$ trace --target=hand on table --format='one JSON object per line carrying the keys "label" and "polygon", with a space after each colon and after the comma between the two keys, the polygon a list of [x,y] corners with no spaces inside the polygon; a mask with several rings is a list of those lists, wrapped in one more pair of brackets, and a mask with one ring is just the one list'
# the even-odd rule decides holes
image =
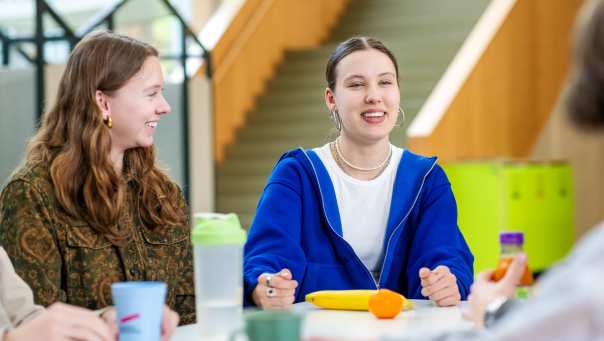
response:
{"label": "hand on table", "polygon": [[498,282],[493,282],[491,279],[493,271],[484,271],[478,274],[475,281],[471,287],[471,293],[468,298],[469,307],[464,316],[467,319],[471,320],[479,327],[484,327],[484,320],[485,310],[488,304],[498,297],[505,297],[512,298],[515,294],[515,290],[523,275],[527,260],[526,255],[523,253],[515,256],[504,277]]}
{"label": "hand on table", "polygon": [[456,276],[452,274],[447,266],[441,265],[432,270],[425,267],[421,268],[419,272],[422,287],[421,294],[425,297],[427,297],[439,306],[452,306],[457,305],[460,301],[461,297],[457,283]]}
{"label": "hand on table", "polygon": [[95,312],[83,308],[61,303],[54,303],[45,311],[33,319],[21,325],[16,329],[8,331],[5,335],[5,341],[20,341],[39,340],[58,341],[79,340],[110,341],[117,340],[116,335],[107,323],[97,316]]}
{"label": "hand on table", "polygon": [[291,308],[295,299],[295,290],[298,285],[297,281],[293,280],[291,271],[287,269],[283,269],[277,273],[273,274],[266,273],[262,274],[258,277],[258,283],[252,294],[252,298],[257,306],[266,309],[287,309]]}
{"label": "hand on table", "polygon": [[[179,315],[175,312],[170,309],[167,305],[164,305],[163,313],[162,326],[162,330],[161,341],[169,341],[177,326],[179,322]],[[116,309],[112,307],[108,310],[102,314],[102,319],[106,321],[111,328],[113,335],[115,335],[117,341],[118,329],[116,321],[117,317]]]}

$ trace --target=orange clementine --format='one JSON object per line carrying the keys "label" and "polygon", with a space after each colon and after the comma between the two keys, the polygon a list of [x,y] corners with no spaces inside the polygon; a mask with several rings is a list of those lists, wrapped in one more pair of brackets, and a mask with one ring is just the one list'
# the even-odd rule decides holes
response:
{"label": "orange clementine", "polygon": [[384,319],[391,319],[397,316],[403,308],[405,301],[405,297],[393,291],[386,289],[380,289],[374,294],[369,298],[369,309],[377,318]]}

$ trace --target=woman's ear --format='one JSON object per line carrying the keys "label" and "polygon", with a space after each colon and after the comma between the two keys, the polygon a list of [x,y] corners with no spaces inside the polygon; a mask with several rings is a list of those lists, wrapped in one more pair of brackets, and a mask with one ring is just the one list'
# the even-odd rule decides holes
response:
{"label": "woman's ear", "polygon": [[95,95],[95,100],[97,105],[103,116],[103,119],[107,119],[110,115],[110,111],[109,107],[108,98],[106,94],[105,94],[100,90],[96,90]]}
{"label": "woman's ear", "polygon": [[326,88],[324,93],[325,101],[329,111],[331,112],[335,110],[336,108],[335,99],[335,95],[333,91],[329,88]]}

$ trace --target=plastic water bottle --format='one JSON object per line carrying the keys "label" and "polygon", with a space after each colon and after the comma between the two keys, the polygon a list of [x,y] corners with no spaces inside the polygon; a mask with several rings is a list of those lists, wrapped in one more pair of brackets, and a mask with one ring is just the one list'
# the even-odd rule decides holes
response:
{"label": "plastic water bottle", "polygon": [[201,335],[205,339],[219,340],[226,339],[234,331],[242,327],[243,323],[242,315],[243,291],[242,255],[246,234],[241,225],[236,214],[199,213],[195,215],[195,225],[192,232],[192,241],[194,249],[195,286],[197,322]]}
{"label": "plastic water bottle", "polygon": [[[512,262],[514,256],[519,253],[523,252],[524,236],[523,232],[501,232],[500,234],[501,256],[498,264],[493,274],[493,280],[498,281],[505,276],[505,274]],[[529,289],[533,282],[532,273],[527,263],[525,267],[524,272],[516,292],[516,298],[525,299],[529,296]]]}

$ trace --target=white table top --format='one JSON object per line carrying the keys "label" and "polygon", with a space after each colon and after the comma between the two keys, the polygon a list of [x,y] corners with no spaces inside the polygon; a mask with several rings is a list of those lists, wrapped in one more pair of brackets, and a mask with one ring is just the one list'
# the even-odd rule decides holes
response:
{"label": "white table top", "polygon": [[[410,311],[404,311],[394,319],[388,320],[382,320],[375,318],[370,312],[324,310],[319,309],[308,303],[301,303],[295,304],[293,310],[303,312],[305,316],[302,328],[302,340],[318,339],[339,340],[377,340],[381,337],[388,336],[402,336],[424,331],[455,330],[472,328],[472,324],[468,321],[463,319],[462,312],[465,306],[465,301],[460,306],[443,308],[434,306],[430,301],[422,300],[414,300],[414,309]],[[196,324],[178,327],[171,341],[181,341],[200,340]]]}

